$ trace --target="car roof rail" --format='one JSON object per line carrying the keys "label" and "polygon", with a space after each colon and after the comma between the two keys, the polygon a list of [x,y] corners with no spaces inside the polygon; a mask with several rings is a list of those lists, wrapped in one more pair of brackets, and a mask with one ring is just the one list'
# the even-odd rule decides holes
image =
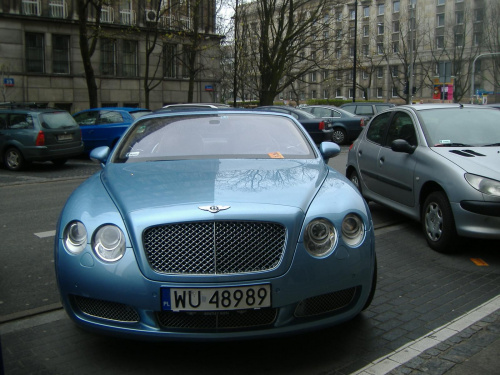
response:
{"label": "car roof rail", "polygon": [[1,102],[0,104],[0,108],[15,109],[45,109],[49,108],[47,103],[25,102]]}

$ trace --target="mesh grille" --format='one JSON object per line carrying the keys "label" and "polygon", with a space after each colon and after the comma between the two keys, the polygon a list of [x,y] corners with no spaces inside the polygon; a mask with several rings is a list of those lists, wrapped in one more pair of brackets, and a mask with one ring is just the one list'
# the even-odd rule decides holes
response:
{"label": "mesh grille", "polygon": [[193,329],[199,329],[214,330],[251,328],[273,324],[276,318],[277,310],[272,308],[267,309],[251,310],[243,310],[220,312],[177,312],[165,311],[157,313],[158,321],[163,328],[188,330]]}
{"label": "mesh grille", "polygon": [[302,317],[313,316],[327,313],[344,308],[351,304],[355,296],[357,288],[355,287],[331,293],[309,298],[300,302],[295,311],[295,317]]}
{"label": "mesh grille", "polygon": [[99,318],[124,322],[139,322],[139,315],[134,309],[124,304],[90,298],[79,296],[73,296],[74,301],[82,313]]}
{"label": "mesh grille", "polygon": [[277,267],[283,255],[285,243],[285,229],[281,224],[262,222],[201,222],[166,225],[148,228],[144,233],[143,239],[146,256],[152,268],[157,272],[179,274],[225,274],[258,272],[271,270]]}

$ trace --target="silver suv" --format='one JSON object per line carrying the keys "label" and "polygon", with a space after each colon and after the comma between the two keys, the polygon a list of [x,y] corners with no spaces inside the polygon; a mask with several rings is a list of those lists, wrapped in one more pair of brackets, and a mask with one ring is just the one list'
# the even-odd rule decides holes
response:
{"label": "silver suv", "polygon": [[7,169],[14,171],[18,171],[33,161],[51,161],[56,165],[63,165],[69,158],[83,154],[83,145],[80,128],[73,118],[66,110],[40,108],[36,105],[15,104],[11,103],[2,103],[0,107],[0,160]]}

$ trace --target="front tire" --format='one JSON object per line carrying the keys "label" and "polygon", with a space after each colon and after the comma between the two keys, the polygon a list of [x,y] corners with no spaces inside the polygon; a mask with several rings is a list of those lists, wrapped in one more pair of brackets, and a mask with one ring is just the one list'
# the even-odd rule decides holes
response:
{"label": "front tire", "polygon": [[7,149],[4,155],[4,164],[6,168],[12,171],[18,171],[22,169],[25,165],[26,163],[22,154],[17,148],[13,147]]}
{"label": "front tire", "polygon": [[345,130],[341,128],[334,128],[334,130],[332,136],[332,141],[337,144],[340,145],[344,144],[346,141],[347,135]]}
{"label": "front tire", "polygon": [[428,244],[432,249],[442,253],[452,253],[456,251],[457,237],[454,218],[451,206],[444,192],[437,191],[430,194],[426,199],[423,207],[421,220],[423,232]]}
{"label": "front tire", "polygon": [[356,170],[352,170],[349,174],[348,178],[356,187],[361,194],[361,188],[359,176]]}

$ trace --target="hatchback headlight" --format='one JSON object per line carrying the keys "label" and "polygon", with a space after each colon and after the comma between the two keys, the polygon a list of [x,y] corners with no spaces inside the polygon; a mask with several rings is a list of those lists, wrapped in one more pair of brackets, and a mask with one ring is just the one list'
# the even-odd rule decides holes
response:
{"label": "hatchback headlight", "polygon": [[465,178],[470,185],[474,188],[482,193],[493,196],[500,196],[500,182],[495,180],[480,176],[472,174],[466,173]]}
{"label": "hatchback headlight", "polygon": [[354,214],[347,214],[342,223],[342,238],[346,244],[352,247],[358,246],[363,240],[364,236],[364,225],[362,219],[358,215]]}
{"label": "hatchback headlight", "polygon": [[315,219],[307,225],[304,236],[304,242],[306,250],[312,255],[316,257],[322,257],[328,255],[335,247],[337,240],[337,233],[335,228],[331,222],[325,219]]}
{"label": "hatchback headlight", "polygon": [[104,225],[97,230],[93,239],[92,247],[96,255],[102,260],[108,262],[112,262],[117,261],[122,258],[125,252],[126,244],[124,235],[120,228],[114,225]]}

